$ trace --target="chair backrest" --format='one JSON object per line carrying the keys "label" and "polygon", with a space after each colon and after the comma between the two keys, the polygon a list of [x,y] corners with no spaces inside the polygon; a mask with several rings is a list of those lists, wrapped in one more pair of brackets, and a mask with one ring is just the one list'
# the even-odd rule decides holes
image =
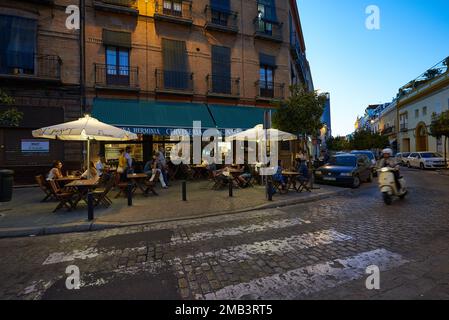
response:
{"label": "chair backrest", "polygon": [[55,180],[50,180],[48,181],[52,191],[54,194],[58,194],[60,191],[60,189]]}
{"label": "chair backrest", "polygon": [[35,176],[35,179],[40,188],[43,189],[47,190],[48,189],[46,185],[45,184],[45,179],[43,175],[37,175],[39,176]]}

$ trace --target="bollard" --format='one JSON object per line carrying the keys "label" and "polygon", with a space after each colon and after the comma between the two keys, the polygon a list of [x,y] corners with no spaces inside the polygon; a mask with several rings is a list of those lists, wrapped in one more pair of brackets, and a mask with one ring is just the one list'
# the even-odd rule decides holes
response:
{"label": "bollard", "polygon": [[183,181],[182,184],[182,201],[187,201],[186,190],[186,181]]}
{"label": "bollard", "polygon": [[130,183],[128,183],[127,190],[128,202],[128,206],[132,206],[132,184]]}
{"label": "bollard", "polygon": [[267,193],[268,201],[273,201],[272,195],[273,197],[272,188],[273,190],[272,181],[268,181],[267,186]]}
{"label": "bollard", "polygon": [[89,191],[87,196],[88,204],[88,220],[91,221],[94,219],[94,210],[93,199],[93,195],[91,191]]}
{"label": "bollard", "polygon": [[230,181],[229,182],[229,197],[233,197],[233,184],[232,180]]}

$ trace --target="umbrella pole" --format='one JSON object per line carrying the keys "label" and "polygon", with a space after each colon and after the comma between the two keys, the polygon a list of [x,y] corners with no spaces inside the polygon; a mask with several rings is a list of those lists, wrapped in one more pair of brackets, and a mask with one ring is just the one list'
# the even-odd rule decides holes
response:
{"label": "umbrella pole", "polygon": [[88,137],[87,142],[87,165],[88,179],[92,178],[91,177],[90,166],[90,141]]}

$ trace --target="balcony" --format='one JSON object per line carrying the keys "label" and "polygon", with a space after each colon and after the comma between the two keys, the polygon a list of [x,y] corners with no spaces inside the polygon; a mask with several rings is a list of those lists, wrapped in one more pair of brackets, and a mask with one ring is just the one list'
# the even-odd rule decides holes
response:
{"label": "balcony", "polygon": [[283,100],[285,97],[285,85],[283,84],[271,82],[263,82],[259,80],[255,83],[256,87],[256,89],[258,93],[256,98],[260,100]]}
{"label": "balcony", "polygon": [[390,135],[395,134],[395,126],[392,126],[384,128],[381,132],[382,135]]}
{"label": "balcony", "polygon": [[156,81],[156,92],[163,93],[170,93],[188,95],[193,95],[193,73],[181,71],[177,71],[160,69],[156,69],[155,73]]}
{"label": "balcony", "polygon": [[155,20],[168,22],[180,24],[190,26],[193,24],[192,13],[192,1],[160,0],[155,0],[155,11],[154,18]]}
{"label": "balcony", "polygon": [[223,10],[223,9],[212,8],[211,6],[207,5],[205,8],[206,21],[205,28],[207,30],[219,31],[232,34],[237,34],[239,30],[238,25],[238,13],[236,12]]}
{"label": "balcony", "polygon": [[99,64],[95,64],[95,87],[98,89],[123,90],[126,91],[136,91],[140,90],[139,86],[138,71],[138,67],[119,66],[113,65]]}
{"label": "balcony", "polygon": [[206,79],[207,83],[208,90],[207,95],[210,96],[220,97],[237,98],[240,96],[240,78],[235,78],[213,75],[207,75]]}
{"label": "balcony", "polygon": [[255,29],[255,33],[254,35],[256,39],[266,40],[278,43],[283,43],[282,30],[282,24],[280,23],[267,21],[262,18],[255,17],[254,21]]}
{"label": "balcony", "polygon": [[[31,66],[24,67],[20,66],[14,67],[12,62],[9,67],[0,66],[0,79],[16,80],[20,81],[27,80],[33,81],[56,82],[61,82],[61,68],[62,62],[59,56],[51,55],[40,55],[34,54],[34,59]],[[20,55],[20,53],[16,53],[15,56]]]}
{"label": "balcony", "polygon": [[408,132],[408,125],[407,123],[403,123],[401,124],[400,125],[400,131],[403,132]]}
{"label": "balcony", "polygon": [[95,9],[103,11],[110,12],[126,14],[134,16],[138,16],[139,12],[137,8],[137,0],[95,0],[94,5]]}

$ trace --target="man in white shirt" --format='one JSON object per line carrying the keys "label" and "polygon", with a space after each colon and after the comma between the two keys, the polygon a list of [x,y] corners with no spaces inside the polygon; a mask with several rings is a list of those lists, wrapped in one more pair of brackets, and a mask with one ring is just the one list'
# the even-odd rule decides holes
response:
{"label": "man in white shirt", "polygon": [[127,162],[127,167],[128,173],[132,173],[133,169],[133,163],[132,158],[130,154],[131,150],[131,147],[127,146],[129,147],[126,147],[124,156]]}
{"label": "man in white shirt", "polygon": [[99,159],[98,160],[95,164],[95,167],[97,171],[98,175],[98,176],[102,176],[104,168],[105,161],[105,157],[100,155]]}

